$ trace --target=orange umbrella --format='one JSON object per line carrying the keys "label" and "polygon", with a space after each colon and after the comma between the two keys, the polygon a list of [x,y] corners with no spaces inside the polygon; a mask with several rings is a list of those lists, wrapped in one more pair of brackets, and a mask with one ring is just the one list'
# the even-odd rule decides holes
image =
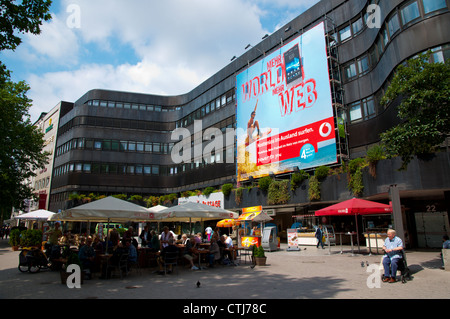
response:
{"label": "orange umbrella", "polygon": [[217,222],[216,226],[219,227],[232,227],[236,224],[236,220],[234,219],[224,219]]}

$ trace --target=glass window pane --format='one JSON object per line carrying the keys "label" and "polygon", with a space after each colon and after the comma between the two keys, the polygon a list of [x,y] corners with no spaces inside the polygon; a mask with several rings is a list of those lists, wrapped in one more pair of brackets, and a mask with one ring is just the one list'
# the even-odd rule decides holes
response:
{"label": "glass window pane", "polygon": [[446,2],[445,0],[423,0],[423,2],[424,10],[425,14],[430,13],[430,12],[445,8],[447,7]]}
{"label": "glass window pane", "polygon": [[131,151],[135,151],[136,149],[136,143],[134,142],[129,142],[128,146],[128,150]]}
{"label": "glass window pane", "polygon": [[143,172],[143,166],[141,165],[136,165],[136,171],[135,169],[136,174],[142,174]]}
{"label": "glass window pane", "polygon": [[124,105],[124,109],[130,109],[131,108],[131,104],[129,103],[124,103],[123,107]]}
{"label": "glass window pane", "polygon": [[111,150],[111,142],[110,140],[107,140],[103,141],[102,145],[102,149],[105,150]]}
{"label": "glass window pane", "polygon": [[351,35],[350,25],[348,26],[343,29],[339,31],[340,39],[342,41],[343,41],[349,38]]}
{"label": "glass window pane", "polygon": [[404,24],[406,24],[415,19],[419,17],[420,15],[418,4],[416,1],[415,1],[406,6],[402,9],[401,10],[401,15],[403,23]]}
{"label": "glass window pane", "polygon": [[126,141],[121,141],[120,144],[120,151],[127,151],[128,149],[128,142]]}
{"label": "glass window pane", "polygon": [[100,150],[102,147],[102,142],[100,141],[95,141],[94,144],[94,149]]}
{"label": "glass window pane", "polygon": [[352,24],[353,34],[357,34],[358,32],[362,30],[363,26],[363,22],[362,18],[360,18],[357,20]]}
{"label": "glass window pane", "polygon": [[362,118],[362,114],[361,110],[360,103],[358,103],[352,106],[351,105],[349,111],[350,121],[354,121],[358,120]]}
{"label": "glass window pane", "polygon": [[362,74],[368,71],[369,67],[368,58],[369,57],[365,56],[358,60],[358,65],[359,73]]}
{"label": "glass window pane", "polygon": [[159,166],[157,165],[153,165],[152,168],[152,174],[157,175],[159,175]]}
{"label": "glass window pane", "polygon": [[151,167],[149,166],[144,166],[144,174],[151,174]]}
{"label": "glass window pane", "polygon": [[144,150],[144,144],[143,142],[140,142],[136,143],[136,150],[140,152],[143,152]]}
{"label": "glass window pane", "polygon": [[103,107],[107,107],[107,101],[100,101],[100,106]]}
{"label": "glass window pane", "polygon": [[347,79],[349,79],[355,76],[356,76],[357,72],[356,71],[356,65],[353,63],[344,68],[345,75]]}
{"label": "glass window pane", "polygon": [[372,98],[367,100],[362,104],[364,105],[364,109],[365,117],[367,118],[371,118],[375,116],[375,106],[374,101]]}
{"label": "glass window pane", "polygon": [[91,172],[91,164],[87,163],[83,165],[83,171],[86,172]]}
{"label": "glass window pane", "polygon": [[117,141],[112,141],[111,144],[111,149],[114,151],[118,151],[119,149],[119,142]]}
{"label": "glass window pane", "polygon": [[127,168],[127,174],[134,174],[135,172],[135,167],[132,165],[128,165]]}
{"label": "glass window pane", "polygon": [[388,22],[388,27],[390,36],[392,37],[400,28],[399,20],[398,19],[398,15],[396,14],[394,14]]}
{"label": "glass window pane", "polygon": [[152,152],[152,143],[145,143],[145,152]]}
{"label": "glass window pane", "polygon": [[153,152],[158,153],[160,152],[160,143],[154,143],[153,146]]}

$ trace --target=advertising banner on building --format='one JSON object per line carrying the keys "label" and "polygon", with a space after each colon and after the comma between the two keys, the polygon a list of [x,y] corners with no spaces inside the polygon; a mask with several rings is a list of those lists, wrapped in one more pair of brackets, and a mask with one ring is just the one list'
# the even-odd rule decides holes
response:
{"label": "advertising banner on building", "polygon": [[304,169],[337,162],[335,131],[326,49],[324,25],[321,23],[314,27],[240,73],[236,76],[237,122],[237,175],[238,181],[248,180],[250,176],[256,178],[267,175],[271,172],[275,174],[293,171],[295,167]]}

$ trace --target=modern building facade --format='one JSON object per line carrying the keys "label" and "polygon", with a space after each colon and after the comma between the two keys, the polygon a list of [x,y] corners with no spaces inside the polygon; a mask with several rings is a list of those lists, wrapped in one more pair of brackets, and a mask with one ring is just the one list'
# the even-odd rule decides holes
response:
{"label": "modern building facade", "polygon": [[52,177],[54,154],[55,149],[60,116],[59,112],[62,105],[67,104],[67,102],[60,102],[47,113],[42,113],[38,120],[34,123],[44,135],[45,146],[44,146],[43,151],[49,153],[49,160],[45,167],[36,171],[36,175],[32,178],[31,183],[35,191],[35,195],[37,195],[38,199],[37,201],[30,201],[29,206],[29,210],[32,211],[40,209],[48,209],[50,197],[50,189]]}
{"label": "modern building facade", "polygon": [[[188,93],[176,96],[164,96],[94,89],[88,92],[72,104],[66,103],[61,106],[55,152],[49,209],[53,211],[66,208],[70,193],[162,195],[212,187],[220,188],[224,183],[236,183],[236,163],[225,159],[235,158],[235,143],[229,140],[206,156],[193,152],[189,162],[175,163],[171,154],[180,137],[172,138],[172,132],[178,128],[187,128],[192,134],[186,141],[194,148],[201,143],[205,147],[212,137],[210,128],[216,128],[225,134],[228,129],[236,128],[236,75],[268,54],[322,22],[325,26],[330,82],[335,119],[345,127],[346,134],[337,140],[337,163],[364,156],[368,148],[380,141],[380,133],[399,123],[395,102],[383,107],[380,102],[397,66],[420,53],[432,50],[432,62],[442,62],[450,59],[450,4],[448,0],[369,1],[349,0],[323,0],[278,30]],[[426,241],[427,235],[437,231],[424,228],[424,220],[433,221],[440,235],[448,230],[448,210],[450,206],[450,171],[447,152],[437,156],[432,164],[415,161],[407,173],[398,173],[392,160],[379,165],[376,180],[365,179],[364,198],[389,202],[389,187],[395,184],[399,188],[405,226],[411,236],[411,246],[430,246]],[[283,205],[266,205],[264,194],[245,192],[243,200],[237,202],[232,195],[224,208],[237,210],[245,206],[262,205],[273,212],[274,220],[281,232],[289,228],[294,216],[309,217],[313,211],[331,203],[353,196],[340,181],[323,183],[322,200],[313,202],[303,194],[293,194],[290,201]],[[343,223],[339,220],[326,220],[339,226]],[[284,174],[278,178],[289,178],[290,174]]]}

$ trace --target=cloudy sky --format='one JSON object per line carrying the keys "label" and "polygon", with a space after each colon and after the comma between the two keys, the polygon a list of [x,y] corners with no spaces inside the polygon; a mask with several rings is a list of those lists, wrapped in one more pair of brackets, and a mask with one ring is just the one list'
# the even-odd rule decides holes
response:
{"label": "cloudy sky", "polygon": [[264,35],[272,33],[320,0],[168,0],[161,1],[150,0],[54,0],[51,9],[53,20],[43,24],[41,35],[22,35],[23,43],[14,51],[0,52],[0,58],[12,72],[13,81],[25,80],[31,87],[28,96],[34,101],[30,112],[32,122],[36,120],[42,112],[47,112],[61,100],[73,102],[89,90],[97,88],[144,93],[170,95],[187,93],[228,64],[232,56],[241,56],[247,44],[257,45]]}

